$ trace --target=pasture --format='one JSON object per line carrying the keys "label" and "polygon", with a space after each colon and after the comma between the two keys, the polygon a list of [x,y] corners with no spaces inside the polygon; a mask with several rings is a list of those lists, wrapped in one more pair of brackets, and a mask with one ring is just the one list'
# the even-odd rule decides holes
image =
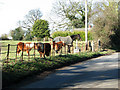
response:
{"label": "pasture", "polygon": [[[18,55],[16,56],[17,43],[22,42],[32,42],[36,43],[40,42],[45,43],[50,43],[50,41],[14,41],[10,40],[12,41],[0,41],[1,53],[0,52],[1,56],[1,61],[3,65],[5,64],[9,65],[7,64],[15,64],[16,62],[23,61],[27,61],[32,60],[36,58],[39,58],[40,56],[39,52],[36,50],[34,50],[34,48],[30,51],[30,55],[29,58],[26,52],[23,53],[23,57],[20,55],[22,55],[22,51],[18,57]],[[88,50],[86,50],[85,42],[83,41],[78,41],[77,44],[75,40],[73,43],[73,46],[70,48],[71,52],[72,53],[68,53],[67,50],[68,49],[67,46],[62,48],[59,52],[60,53],[55,53],[55,51],[53,50],[51,50],[51,55],[49,56],[54,56],[62,54],[62,55],[73,54],[75,54],[74,51],[76,48],[76,47],[81,51],[77,53],[80,55],[82,52],[95,51],[99,51],[99,47],[97,42],[94,42],[94,45],[90,45],[89,42],[93,42],[91,41],[88,42],[88,47],[87,45]],[[7,45],[10,44],[10,46]],[[93,49],[94,47],[94,51]],[[62,49],[62,53],[61,52]]]}
{"label": "pasture", "polygon": [[[14,41],[10,40],[12,41],[0,41],[1,53],[0,51],[1,57],[1,59],[4,65],[4,62],[8,63],[6,61],[8,58],[9,62],[11,62],[13,65],[15,63],[15,59],[17,61],[21,60],[21,56],[18,56],[16,58],[16,53],[17,43],[22,42],[32,42],[30,41]],[[84,41],[83,43],[82,41],[80,42],[79,42],[78,46],[79,44],[79,48],[81,48],[81,51],[84,51],[85,47]],[[34,50],[33,48],[30,52],[30,59],[31,61],[34,57]],[[24,54],[23,58],[25,61],[28,60],[28,56],[26,52],[24,52]],[[62,52],[63,56],[65,54],[69,54],[64,52],[67,52],[67,47],[64,49],[63,47],[62,50],[63,54]],[[39,53],[36,49],[35,51],[35,57],[38,58],[39,58]],[[71,49],[72,52],[70,53],[73,54],[73,49],[75,48],[76,44],[74,41],[73,46]],[[44,42],[43,43],[47,42],[47,43],[51,41],[44,41],[46,42],[40,41],[31,41],[36,43],[40,42]],[[55,52],[51,52],[53,53],[51,55],[55,56],[60,54],[56,54]],[[10,44],[9,51],[8,53],[8,44]],[[23,53],[21,51],[20,55]],[[6,54],[9,54],[9,57],[7,57],[8,55]],[[84,45],[82,46],[80,46],[80,45],[81,42],[81,45]]]}
{"label": "pasture", "polygon": [[[10,62],[14,62],[16,60],[14,59],[20,60],[21,58],[21,56],[19,56],[18,55],[16,59],[16,54],[17,43],[22,42],[32,42],[30,41],[0,41],[1,53],[0,51],[1,57],[1,59],[3,63],[6,59],[7,61],[8,48],[8,44],[10,44],[9,53],[9,60]],[[30,52],[30,56],[32,60],[33,58],[33,54],[34,50],[32,49]],[[28,60],[28,57],[26,52],[24,52],[24,60]],[[39,54],[36,50],[36,57],[39,57]],[[31,41],[36,43],[38,42],[36,41]],[[20,54],[21,55],[22,51]]]}

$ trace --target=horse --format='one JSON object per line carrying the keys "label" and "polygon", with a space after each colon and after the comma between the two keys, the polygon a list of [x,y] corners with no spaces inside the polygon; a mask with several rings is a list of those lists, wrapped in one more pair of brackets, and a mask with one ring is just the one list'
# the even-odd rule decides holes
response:
{"label": "horse", "polygon": [[[45,55],[48,56],[50,55],[51,49],[51,43],[44,43],[38,42],[40,43],[36,43],[35,45],[37,48],[37,50],[40,54],[40,58],[43,57],[45,58]],[[58,53],[58,51],[63,47],[61,46],[65,46],[65,45],[62,41],[55,43],[53,40],[53,50],[57,51],[55,52]]]}
{"label": "horse", "polygon": [[38,42],[40,43],[35,43],[35,48],[36,46],[37,50],[40,54],[40,58],[43,56],[45,59],[45,55],[48,56],[49,56],[51,51],[51,47],[50,43],[44,43]]}
{"label": "horse", "polygon": [[80,34],[76,34],[78,35],[70,35],[72,36],[63,37],[59,36],[54,38],[53,41],[57,42],[56,43],[60,41],[63,41],[65,44],[66,45],[68,46],[68,53],[70,53],[70,47],[73,46],[73,41],[77,39],[80,40],[82,40],[80,36]]}
{"label": "horse", "polygon": [[34,42],[26,42],[28,43],[19,42],[17,45],[17,54],[19,55],[21,51],[26,51],[29,57],[29,52],[34,46]]}
{"label": "horse", "polygon": [[53,48],[56,52],[57,54],[59,50],[62,49],[62,46],[65,46],[65,43],[61,42],[63,41],[60,41],[56,43],[55,42],[54,40],[53,43]]}

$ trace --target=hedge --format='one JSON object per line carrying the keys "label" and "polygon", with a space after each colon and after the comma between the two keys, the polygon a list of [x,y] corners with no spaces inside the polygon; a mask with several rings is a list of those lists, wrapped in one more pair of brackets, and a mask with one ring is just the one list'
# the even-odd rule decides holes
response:
{"label": "hedge", "polygon": [[[53,38],[56,38],[54,37],[60,36],[64,37],[73,35],[80,34],[80,35],[82,39],[82,41],[85,41],[85,32],[83,31],[72,31],[74,32],[66,31],[56,31],[58,32],[54,32],[52,35]],[[88,31],[88,40],[93,40],[92,33],[91,31]]]}

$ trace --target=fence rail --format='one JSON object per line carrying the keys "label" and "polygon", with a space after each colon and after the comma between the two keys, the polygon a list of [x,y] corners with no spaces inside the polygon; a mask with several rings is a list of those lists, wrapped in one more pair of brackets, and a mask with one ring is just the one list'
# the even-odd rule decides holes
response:
{"label": "fence rail", "polygon": [[[35,44],[32,50],[32,54],[29,55],[29,56],[25,53],[24,53],[22,49],[21,56],[17,56],[17,45],[7,44],[9,45],[2,46],[2,45],[0,46],[1,52],[0,52],[3,66],[4,64],[8,64],[6,65],[13,63],[11,64],[18,62],[16,61],[21,61],[21,62],[27,58],[28,60],[29,62],[30,60],[31,59],[36,59],[34,58],[39,57],[39,53],[36,51],[35,46]],[[59,54],[55,53],[55,50],[53,50],[53,43],[51,43],[51,55],[49,56],[54,56],[62,54],[66,55],[67,54],[72,54],[76,53],[80,54],[80,52],[92,51],[92,52],[96,51],[100,51],[101,49],[100,41],[99,40],[97,41],[88,41],[87,45],[85,42],[81,41],[82,42],[74,41],[74,42],[72,47],[70,48],[71,52],[72,53],[68,53],[67,51],[68,47],[67,46],[63,47],[62,48],[59,52]],[[3,50],[1,49],[4,48]]]}

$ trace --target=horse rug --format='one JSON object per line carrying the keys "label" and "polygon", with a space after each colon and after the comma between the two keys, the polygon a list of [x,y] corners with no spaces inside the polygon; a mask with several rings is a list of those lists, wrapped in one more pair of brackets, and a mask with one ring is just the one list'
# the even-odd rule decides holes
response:
{"label": "horse rug", "polygon": [[52,40],[56,42],[56,43],[60,41],[62,41],[67,45],[72,45],[73,41],[71,37],[70,36],[64,37],[59,36],[53,39],[55,40]]}

